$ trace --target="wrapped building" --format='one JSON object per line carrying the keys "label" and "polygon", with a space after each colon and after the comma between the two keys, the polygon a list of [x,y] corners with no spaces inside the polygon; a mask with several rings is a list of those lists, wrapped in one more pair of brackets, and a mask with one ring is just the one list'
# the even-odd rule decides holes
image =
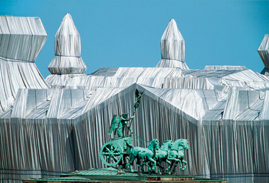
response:
{"label": "wrapped building", "polygon": [[[141,101],[132,126],[133,132],[147,141],[157,137],[161,143],[168,139],[175,140],[181,138],[189,139],[190,148],[186,153],[187,169],[178,173],[196,176],[226,179],[230,182],[269,182],[269,78],[265,75],[253,71],[243,66],[207,66],[202,70],[189,69],[185,61],[185,42],[174,19],[170,21],[161,39],[161,59],[156,67],[138,67],[102,68],[89,75],[83,74],[87,68],[81,57],[81,50],[80,37],[70,14],[66,14],[55,36],[55,56],[50,63],[48,68],[51,73],[44,81],[34,62],[45,42],[47,36],[44,28],[39,18],[25,17],[0,16],[0,48],[1,80],[0,141],[0,179],[4,182],[19,182],[23,179],[57,176],[70,171],[104,167],[99,157],[100,148],[109,140],[108,132],[113,114],[132,113],[135,99],[134,90],[144,91]],[[262,58],[266,69],[268,46],[263,42],[258,51]],[[133,137],[134,146],[146,146],[146,142]]]}

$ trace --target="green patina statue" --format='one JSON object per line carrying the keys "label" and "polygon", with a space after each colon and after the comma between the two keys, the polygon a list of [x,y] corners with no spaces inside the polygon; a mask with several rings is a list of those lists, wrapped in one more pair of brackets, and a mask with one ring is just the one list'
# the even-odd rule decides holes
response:
{"label": "green patina statue", "polygon": [[[144,166],[148,166],[148,173],[154,172],[157,166],[159,167],[158,171],[160,174],[166,172],[161,162],[165,162],[168,164],[168,168],[166,170],[169,174],[174,173],[178,164],[180,164],[180,168],[183,172],[187,166],[187,162],[183,160],[184,156],[184,151],[189,148],[188,141],[187,139],[179,139],[173,142],[172,140],[168,140],[163,143],[161,147],[159,147],[159,139],[153,139],[149,144],[147,148],[139,147],[133,147],[132,142],[132,136],[127,134],[130,132],[135,135],[131,129],[131,125],[138,107],[139,107],[143,92],[136,90],[135,95],[136,99],[134,105],[134,111],[132,116],[128,119],[128,113],[125,113],[118,116],[114,113],[111,123],[109,134],[110,136],[114,132],[114,136],[117,135],[117,137],[112,139],[108,142],[101,148],[100,155],[102,162],[108,166],[118,166],[120,169],[130,167],[130,171],[133,172],[132,167],[135,159],[137,159],[138,171],[145,173]],[[129,129],[127,133],[125,133],[125,128]],[[139,139],[143,139],[140,136]],[[129,158],[129,164],[127,162]],[[183,163],[185,164],[183,167]],[[127,123],[130,122],[130,124]]]}
{"label": "green patina statue", "polygon": [[156,151],[159,147],[159,140],[157,139],[153,139],[149,144],[148,148],[137,147],[133,147],[131,150],[129,158],[129,163],[126,165],[131,167],[130,168],[131,172],[133,172],[133,170],[132,168],[134,160],[137,158],[137,164],[140,169],[141,167],[142,172],[144,172],[143,165],[141,165],[142,161],[150,162],[153,163],[153,166],[149,171],[150,174],[152,169],[152,171],[154,171],[156,166],[156,162],[155,158],[156,154]]}
{"label": "green patina statue", "polygon": [[128,121],[129,121],[135,117],[133,115],[132,117],[128,119],[128,113],[123,113],[125,114],[119,115],[118,118],[116,114],[113,115],[113,116],[110,129],[109,134],[110,136],[112,133],[114,129],[114,135],[118,134],[117,135],[117,137],[123,137],[124,135],[124,131],[126,126],[132,133],[132,129],[131,131],[129,124],[128,126]]}
{"label": "green patina statue", "polygon": [[[189,148],[188,141],[187,139],[177,139],[176,141],[168,140],[164,142],[160,148],[159,147],[159,146],[155,148],[155,152],[154,159],[156,161],[156,165],[159,167],[158,172],[160,174],[164,173],[164,168],[161,163],[165,161],[168,165],[168,167],[166,170],[168,174],[175,173],[176,168],[179,162],[180,164],[180,168],[183,172],[186,169],[187,163],[184,159],[183,161],[184,155],[184,151],[188,149]],[[150,170],[155,167],[155,164],[145,159],[141,159],[137,161],[141,164],[141,171],[144,172],[144,170],[143,166],[148,166],[149,172],[151,174]],[[185,166],[183,168],[182,165],[184,162]],[[171,167],[174,167],[172,171],[171,172]],[[139,162],[142,160],[144,162]]]}
{"label": "green patina statue", "polygon": [[135,113],[137,108],[138,108],[140,104],[140,100],[144,91],[143,92],[139,92],[137,89],[135,93],[136,100],[134,104],[134,109],[135,107],[134,112]]}
{"label": "green patina statue", "polygon": [[[164,142],[159,150],[156,155],[157,163],[157,164],[159,167],[159,174],[160,172],[160,168],[163,173],[164,171],[164,167],[161,166],[161,164],[164,160],[168,165],[168,168],[165,170],[167,170],[169,174],[174,173],[179,162],[180,164],[180,168],[183,172],[186,169],[187,163],[184,159],[183,161],[184,155],[184,150],[188,150],[189,147],[187,139],[178,139],[175,141],[168,140]],[[182,163],[185,163],[185,165],[182,169]],[[174,164],[174,167],[172,172],[171,170],[171,166],[172,168]]]}

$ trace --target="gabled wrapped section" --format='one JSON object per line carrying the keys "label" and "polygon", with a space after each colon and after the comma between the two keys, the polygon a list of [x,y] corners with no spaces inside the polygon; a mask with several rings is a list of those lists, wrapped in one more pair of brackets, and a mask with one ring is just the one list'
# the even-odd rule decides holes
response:
{"label": "gabled wrapped section", "polygon": [[81,56],[81,41],[80,36],[75,26],[72,18],[70,14],[67,13],[63,19],[63,20],[55,36],[55,55],[48,67],[49,71],[53,74],[83,74],[86,70],[87,68],[84,62],[80,56]]}

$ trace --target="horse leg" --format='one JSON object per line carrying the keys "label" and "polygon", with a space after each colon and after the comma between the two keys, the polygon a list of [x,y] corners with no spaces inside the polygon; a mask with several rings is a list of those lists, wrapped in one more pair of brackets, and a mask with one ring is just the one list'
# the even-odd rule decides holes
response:
{"label": "horse leg", "polygon": [[123,155],[122,163],[122,167],[123,169],[127,168],[127,163],[128,165],[127,161],[128,163],[127,159],[129,159],[129,156],[125,155],[124,157]]}
{"label": "horse leg", "polygon": [[162,174],[164,172],[164,168],[161,164],[161,163],[162,162],[160,158],[158,162],[157,160],[158,172],[160,174]]}
{"label": "horse leg", "polygon": [[151,174],[152,166],[151,164],[153,163],[149,162],[147,164],[148,169],[148,173]]}
{"label": "horse leg", "polygon": [[170,170],[174,163],[174,161],[171,161],[173,162],[169,164],[167,169],[166,170],[166,171],[170,171]]}
{"label": "horse leg", "polygon": [[141,159],[143,160],[139,160],[141,161],[140,166],[142,173],[146,172],[144,171],[144,167],[146,164],[146,160],[145,159]]}
{"label": "horse leg", "polygon": [[[177,165],[177,164],[179,160],[178,159],[174,157],[170,157],[169,159],[166,159],[172,161],[172,164],[168,166],[169,167],[165,170],[167,170],[170,175],[171,173],[171,169],[174,164],[175,164],[174,169],[172,170],[174,170]],[[173,172],[174,171],[172,171],[172,172]]]}
{"label": "horse leg", "polygon": [[176,170],[177,164],[178,166],[178,161],[176,161],[174,165],[173,170],[170,172],[174,173]]}
{"label": "horse leg", "polygon": [[141,163],[140,165],[141,162],[139,158],[138,157],[136,163],[138,167],[138,173],[140,173],[141,169]]}
{"label": "horse leg", "polygon": [[[165,170],[170,171],[171,167],[171,162],[166,159],[167,160],[165,160],[168,165],[168,168]],[[164,172],[164,167],[163,170]]]}
{"label": "horse leg", "polygon": [[152,170],[153,171],[155,171],[156,166],[156,162],[152,157],[148,157],[148,160],[154,163]]}
{"label": "horse leg", "polygon": [[145,172],[144,167],[145,165],[146,167],[146,161],[144,159],[143,162],[141,165],[141,170],[143,174]]}
{"label": "horse leg", "polygon": [[183,172],[185,170],[187,166],[187,162],[185,160],[181,160],[183,161],[181,162],[185,164],[183,168],[182,169]]}
{"label": "horse leg", "polygon": [[135,158],[131,153],[130,158],[129,164],[128,162],[126,166],[129,166],[131,172],[133,172],[132,165],[133,167],[133,162]]}

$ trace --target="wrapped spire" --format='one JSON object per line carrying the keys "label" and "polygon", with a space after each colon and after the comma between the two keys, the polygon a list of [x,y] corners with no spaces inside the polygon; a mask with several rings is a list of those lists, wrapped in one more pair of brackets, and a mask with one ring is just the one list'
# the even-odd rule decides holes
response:
{"label": "wrapped spire", "polygon": [[181,34],[178,29],[177,25],[174,19],[171,19],[167,27],[162,36],[161,41],[161,56],[162,60],[158,63],[157,67],[179,67],[183,69],[188,69],[188,67],[184,61],[185,61],[185,43],[183,38]]}
{"label": "wrapped spire", "polygon": [[67,13],[63,19],[63,20],[55,36],[55,55],[48,67],[49,71],[53,74],[81,74],[85,72],[87,68],[84,62],[80,56],[81,56],[81,43],[80,36],[75,26],[72,18],[71,15]]}
{"label": "wrapped spire", "polygon": [[261,74],[268,75],[269,75],[269,36],[267,33],[264,37],[264,38],[261,43],[261,44],[258,49],[258,52],[265,66],[265,67],[261,73]]}

